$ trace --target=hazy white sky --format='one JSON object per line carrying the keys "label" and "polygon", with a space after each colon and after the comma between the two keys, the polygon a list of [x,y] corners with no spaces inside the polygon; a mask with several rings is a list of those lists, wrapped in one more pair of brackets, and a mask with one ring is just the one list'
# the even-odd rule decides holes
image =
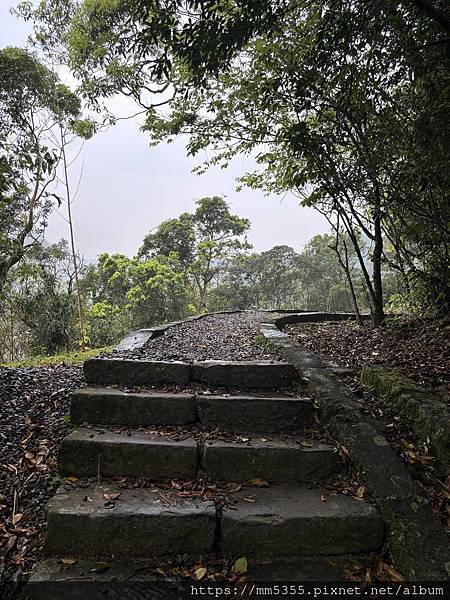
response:
{"label": "hazy white sky", "polygon": [[[133,255],[147,232],[163,220],[193,209],[195,200],[204,196],[220,195],[226,197],[234,212],[250,219],[252,225],[249,240],[257,251],[268,249],[274,245],[287,244],[298,250],[315,234],[327,232],[328,227],[324,219],[313,210],[299,207],[297,199],[290,195],[284,197],[272,196],[268,197],[254,190],[235,191],[236,177],[252,169],[252,162],[246,157],[238,157],[227,170],[212,169],[203,175],[195,175],[190,171],[199,161],[187,157],[182,140],[150,149],[147,134],[140,132],[137,118],[120,122],[106,132],[98,134],[84,145],[82,153],[71,171],[72,186],[76,188],[82,163],[84,167],[78,193],[73,205],[77,248],[88,259],[93,259],[101,252],[117,252]],[[0,0],[0,47],[11,45],[25,46],[30,27],[8,13],[15,0]],[[58,241],[62,237],[68,237],[67,224],[57,212],[50,219],[47,235],[48,242]],[[120,100],[113,107],[119,109],[126,104]]]}

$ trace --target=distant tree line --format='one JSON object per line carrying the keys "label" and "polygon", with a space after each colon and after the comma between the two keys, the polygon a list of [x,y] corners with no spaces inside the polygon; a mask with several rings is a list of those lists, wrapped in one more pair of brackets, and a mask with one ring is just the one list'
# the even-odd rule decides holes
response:
{"label": "distant tree line", "polygon": [[[281,245],[260,253],[253,252],[246,238],[250,225],[249,221],[231,213],[225,200],[218,196],[197,200],[195,211],[164,222],[146,235],[136,255],[130,258],[122,254],[101,254],[95,264],[78,264],[87,346],[102,347],[115,343],[128,331],[206,311],[255,308],[278,309],[299,308],[326,311],[354,311],[356,299],[358,310],[367,310],[369,304],[357,258],[352,252],[349,257],[350,286],[347,274],[339,262],[336,251],[336,237],[333,233],[314,236],[298,254],[288,246]],[[52,245],[36,245],[10,273],[3,291],[0,319],[0,362],[15,360],[31,354],[52,354],[79,347],[80,341],[73,259],[68,242],[62,241]],[[394,272],[391,294],[394,301],[398,283]]]}

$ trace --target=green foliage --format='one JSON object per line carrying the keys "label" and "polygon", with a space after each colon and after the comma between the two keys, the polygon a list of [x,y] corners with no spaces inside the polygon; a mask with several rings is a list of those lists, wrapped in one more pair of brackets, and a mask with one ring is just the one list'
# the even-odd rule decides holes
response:
{"label": "green foliage", "polygon": [[[223,279],[211,292],[209,304],[214,310],[234,308],[245,309],[254,308],[277,309],[304,309],[326,311],[350,311],[354,310],[347,280],[333,250],[330,246],[333,239],[332,235],[316,235],[305,247],[301,253],[297,253],[289,246],[277,246],[260,254],[255,253],[247,256],[240,256],[231,262]],[[354,274],[358,298],[360,308],[366,308],[366,302],[362,293],[361,274]]]}
{"label": "green foliage", "polygon": [[[20,10],[26,18],[36,18],[38,38],[49,49],[61,48],[69,65],[82,81],[82,89],[95,103],[120,91],[130,95],[148,111],[145,128],[155,143],[186,133],[190,155],[209,149],[207,165],[226,165],[237,153],[254,153],[260,169],[241,178],[242,184],[268,191],[297,193],[304,205],[313,206],[326,215],[334,227],[346,234],[356,253],[371,308],[378,321],[383,318],[383,274],[388,268],[398,271],[408,292],[420,287],[425,305],[445,306],[449,298],[448,273],[448,236],[450,75],[448,70],[449,22],[443,1],[391,3],[385,0],[345,2],[330,0],[299,3],[294,0],[254,0],[245,3],[190,0],[168,0],[150,5],[143,0],[106,1],[102,0],[43,0],[35,12],[26,1]],[[167,91],[169,85],[174,94],[164,99],[164,113],[151,104],[148,91]],[[386,253],[387,242],[394,248]],[[368,250],[363,254],[362,239]]]}
{"label": "green foliage", "polygon": [[[32,54],[25,49],[9,47],[0,50],[0,292],[4,285],[10,269],[20,262],[34,243],[42,239],[48,216],[58,198],[48,189],[51,182],[55,180],[57,166],[60,159],[60,148],[52,142],[49,133],[55,126],[69,127],[73,123],[79,122],[73,127],[80,127],[80,99],[64,85],[59,82],[57,77]],[[83,125],[85,132],[87,136],[87,126]]]}
{"label": "green foliage", "polygon": [[51,355],[70,349],[74,338],[74,300],[72,290],[71,258],[66,242],[61,242],[47,247],[37,246],[29,251],[27,258],[15,270],[9,293],[9,300],[14,303],[14,309],[16,317],[26,329],[28,351],[34,354],[44,354]]}
{"label": "green foliage", "polygon": [[250,226],[249,220],[231,214],[226,201],[218,196],[201,198],[196,203],[195,213],[184,213],[177,219],[170,219],[160,224],[155,232],[147,235],[139,252],[139,256],[176,256],[182,268],[186,283],[193,286],[193,298],[196,302],[198,310],[206,310],[208,292],[212,283],[226,268],[229,262],[233,257],[241,254],[251,248],[244,237]]}
{"label": "green foliage", "polygon": [[176,219],[170,219],[163,222],[159,225],[154,233],[150,233],[146,235],[138,254],[140,256],[162,255],[167,256],[174,251],[182,267],[186,268],[192,263],[194,256],[193,256],[195,240],[194,225],[192,214],[187,213],[183,213]]}
{"label": "green foliage", "polygon": [[[28,355],[43,354],[51,355],[63,351],[67,351],[77,348],[77,342],[74,283],[74,264],[66,240],[46,247],[37,244],[30,248],[22,261],[10,270],[7,282],[0,296],[0,361],[5,362],[14,361]],[[78,270],[83,271],[81,263]]]}
{"label": "green foliage", "polygon": [[91,345],[103,345],[118,341],[128,331],[167,321],[179,319],[203,309],[207,302],[211,285],[233,257],[244,251],[249,245],[241,239],[250,226],[248,220],[231,214],[225,201],[218,197],[199,199],[194,213],[184,213],[177,218],[162,222],[154,232],[147,234],[136,257],[130,258],[120,254],[101,254],[97,264],[86,269],[81,286],[88,309],[86,314],[87,334]]}
{"label": "green foliage", "polygon": [[104,345],[116,342],[130,330],[149,326],[155,323],[183,317],[186,313],[187,297],[185,286],[185,278],[175,252],[165,256],[159,255],[146,258],[142,257],[129,258],[119,254],[110,255],[105,253],[101,255],[96,266],[92,266],[87,270],[82,282],[82,289],[88,305],[87,318],[87,335],[91,345]]}
{"label": "green foliage", "polygon": [[120,308],[104,302],[97,302],[88,309],[86,317],[87,327],[87,337],[89,345],[95,347],[101,344],[111,344],[115,343],[122,333],[126,330],[127,326],[126,318],[123,319]]}

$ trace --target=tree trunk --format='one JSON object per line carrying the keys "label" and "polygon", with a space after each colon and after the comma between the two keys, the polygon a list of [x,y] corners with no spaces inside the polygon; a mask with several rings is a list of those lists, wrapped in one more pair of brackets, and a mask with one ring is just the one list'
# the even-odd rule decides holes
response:
{"label": "tree trunk", "polygon": [[345,273],[346,277],[350,290],[352,301],[356,316],[357,321],[360,326],[364,325],[363,324],[361,314],[358,306],[357,299],[353,283],[351,276],[349,262],[348,250],[345,238],[341,237],[344,250],[344,255],[345,259],[343,259],[339,250],[339,237],[340,233],[339,218],[339,213],[338,216],[338,220],[335,226],[331,223],[331,220],[329,220],[330,224],[335,228],[336,234],[336,240],[335,245],[333,248],[337,256],[338,261]]}
{"label": "tree trunk", "polygon": [[68,211],[68,219],[70,235],[71,251],[73,263],[76,288],[77,307],[79,323],[80,345],[81,352],[84,352],[86,348],[84,318],[79,281],[78,266],[77,262],[73,224],[71,208],[72,199],[71,198],[69,181],[68,176],[68,170],[65,149],[66,144],[62,126],[60,126],[61,140],[61,148],[63,161],[64,175],[66,191]]}
{"label": "tree trunk", "polygon": [[374,246],[372,259],[373,265],[373,288],[374,292],[372,312],[375,325],[381,325],[385,318],[383,306],[383,291],[381,265],[383,249],[383,243],[381,223],[381,201],[379,188],[377,184],[374,190],[375,204],[373,217],[374,219]]}
{"label": "tree trunk", "polygon": [[[345,265],[343,265],[346,276],[350,290],[352,301],[356,316],[357,321],[360,326],[363,326],[363,322],[357,301],[357,299],[353,283],[350,272],[347,246],[344,239],[343,241],[345,257]],[[342,264],[340,256],[339,255],[339,260]]]}
{"label": "tree trunk", "polygon": [[12,305],[10,305],[10,351],[11,361],[12,363],[15,359],[15,348],[14,329],[14,317]]}
{"label": "tree trunk", "polygon": [[200,312],[206,312],[207,310],[206,302],[207,290],[207,285],[205,282],[201,287],[199,291],[200,308]]}

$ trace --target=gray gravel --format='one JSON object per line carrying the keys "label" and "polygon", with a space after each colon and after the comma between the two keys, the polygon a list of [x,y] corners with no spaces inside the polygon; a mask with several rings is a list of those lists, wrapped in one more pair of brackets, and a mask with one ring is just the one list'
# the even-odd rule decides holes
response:
{"label": "gray gravel", "polygon": [[258,327],[265,316],[264,312],[253,311],[237,313],[209,315],[198,320],[190,321],[171,327],[162,335],[147,342],[139,349],[117,353],[121,357],[126,358],[156,360],[178,360],[186,362],[197,360],[226,360],[233,361],[262,360],[281,361],[280,357],[269,347],[263,341]]}

